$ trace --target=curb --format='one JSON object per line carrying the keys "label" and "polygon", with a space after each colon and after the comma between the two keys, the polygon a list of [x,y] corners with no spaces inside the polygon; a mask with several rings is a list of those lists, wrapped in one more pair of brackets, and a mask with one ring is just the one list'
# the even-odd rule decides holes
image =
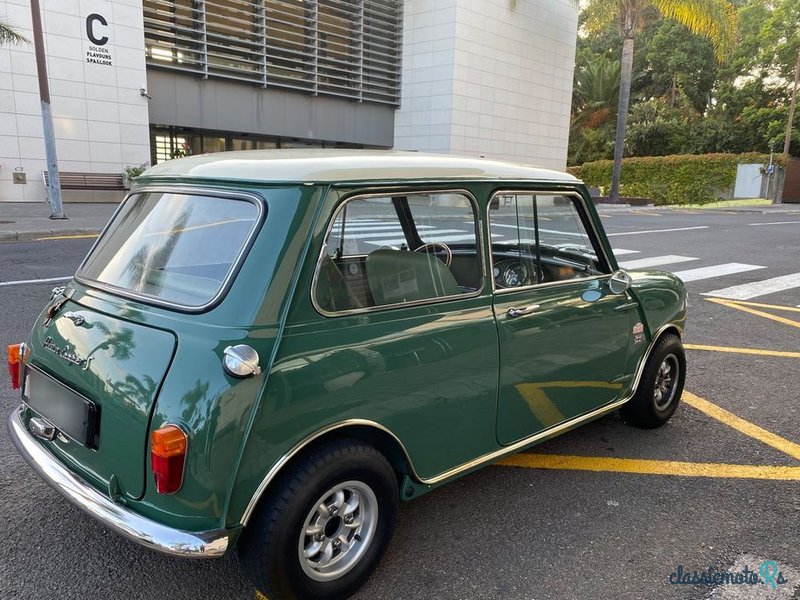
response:
{"label": "curb", "polygon": [[60,236],[95,235],[99,235],[102,230],[97,228],[77,228],[75,229],[56,229],[32,231],[8,232],[0,232],[0,242],[34,241],[49,237]]}

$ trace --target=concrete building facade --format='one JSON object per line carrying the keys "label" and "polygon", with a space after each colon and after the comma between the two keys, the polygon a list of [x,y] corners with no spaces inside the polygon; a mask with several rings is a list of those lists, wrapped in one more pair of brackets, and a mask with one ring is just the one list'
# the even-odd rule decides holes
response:
{"label": "concrete building facade", "polygon": [[[410,149],[507,159],[557,168],[565,167],[578,11],[570,0],[519,0],[513,10],[507,0],[40,0],[60,170],[91,173],[120,173],[127,167],[196,153],[257,148],[333,147]],[[42,176],[45,158],[33,45],[0,48],[0,201],[43,201],[47,197]],[[31,15],[28,0],[0,0],[0,17],[31,39]],[[121,193],[65,191],[65,201],[118,199]]]}

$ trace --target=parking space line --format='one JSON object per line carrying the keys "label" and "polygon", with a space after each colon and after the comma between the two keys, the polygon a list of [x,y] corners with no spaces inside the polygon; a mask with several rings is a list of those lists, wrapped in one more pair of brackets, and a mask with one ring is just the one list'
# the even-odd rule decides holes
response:
{"label": "parking space line", "polygon": [[711,351],[727,353],[743,354],[769,356],[792,358],[800,358],[800,352],[782,351],[749,348],[729,347],[712,346],[708,345],[684,344],[684,348],[688,350],[692,350]]}
{"label": "parking space line", "polygon": [[730,427],[795,459],[800,461],[800,445],[766,430],[690,392],[684,390],[682,397],[683,402]]}
{"label": "parking space line", "polygon": [[706,229],[710,226],[705,225],[703,226],[697,226],[677,228],[663,229],[653,230],[633,231],[623,232],[607,233],[607,237],[634,235],[661,233],[680,231],[684,231]]}
{"label": "parking space line", "polygon": [[736,300],[735,304],[763,308],[768,308],[785,311],[792,312],[800,312],[800,307],[793,307],[782,305],[770,304]]}
{"label": "parking space line", "polygon": [[75,235],[57,235],[38,238],[35,238],[34,241],[64,240],[67,239],[84,239],[95,238],[99,237],[99,234],[77,234]]}
{"label": "parking space line", "polygon": [[800,467],[781,466],[744,465],[721,463],[694,463],[690,462],[606,457],[590,457],[584,456],[519,453],[505,458],[497,464],[502,466],[544,469],[575,470],[602,472],[618,472],[636,474],[665,475],[692,477],[760,479],[767,480],[800,481]]}
{"label": "parking space line", "polygon": [[0,287],[44,283],[49,283],[66,281],[72,279],[72,276],[66,276],[62,277],[46,278],[41,279],[21,280],[14,281],[0,282]]}
{"label": "parking space line", "polygon": [[800,321],[797,321],[768,313],[755,309],[738,302],[715,298],[707,298],[708,301],[717,304],[742,311],[751,314],[765,318],[789,326],[800,328]]}
{"label": "parking space line", "polygon": [[774,222],[756,223],[749,223],[750,226],[770,226],[775,225],[796,224],[800,224],[800,221],[782,221],[778,222]]}

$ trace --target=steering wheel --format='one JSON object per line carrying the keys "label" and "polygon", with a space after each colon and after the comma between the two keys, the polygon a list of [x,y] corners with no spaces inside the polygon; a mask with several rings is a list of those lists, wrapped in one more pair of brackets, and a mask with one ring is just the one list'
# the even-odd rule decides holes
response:
{"label": "steering wheel", "polygon": [[435,248],[439,247],[445,251],[445,257],[444,264],[448,267],[452,264],[452,251],[449,246],[442,242],[429,242],[431,243],[426,243],[418,247],[413,251],[418,252],[423,252],[430,253],[432,250],[435,255]]}

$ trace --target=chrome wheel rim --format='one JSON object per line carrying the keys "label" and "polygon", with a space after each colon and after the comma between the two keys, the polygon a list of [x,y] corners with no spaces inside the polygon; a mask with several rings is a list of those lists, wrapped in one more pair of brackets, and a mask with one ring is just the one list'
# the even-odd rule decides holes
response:
{"label": "chrome wheel rim", "polygon": [[351,570],[365,554],[374,537],[378,519],[378,504],[376,496],[370,487],[360,481],[347,481],[331,488],[316,501],[303,522],[299,537],[298,548],[300,563],[305,574],[316,581],[328,581],[339,578]]}
{"label": "chrome wheel rim", "polygon": [[678,359],[674,354],[670,354],[665,357],[660,366],[656,378],[654,392],[654,400],[656,408],[660,410],[666,409],[673,400],[676,394],[680,370]]}

